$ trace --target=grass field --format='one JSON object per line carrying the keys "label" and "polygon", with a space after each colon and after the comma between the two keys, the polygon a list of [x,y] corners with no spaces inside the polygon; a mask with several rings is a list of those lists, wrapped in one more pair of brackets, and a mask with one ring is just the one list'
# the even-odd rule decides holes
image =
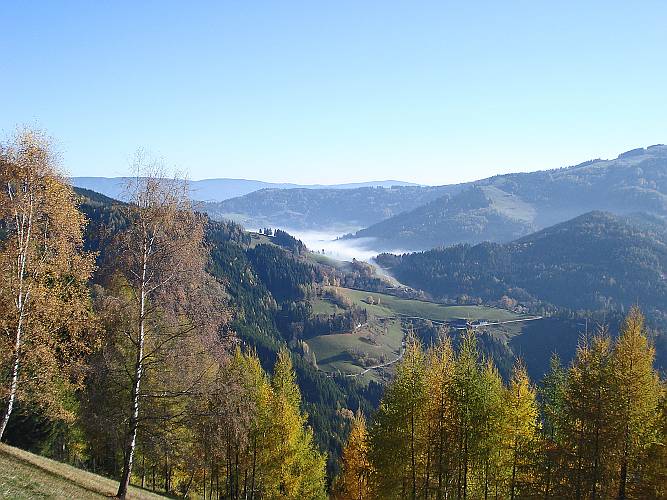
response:
{"label": "grass field", "polygon": [[322,314],[329,315],[343,311],[338,306],[324,299],[317,298],[311,301],[313,315],[318,315]]}
{"label": "grass field", "polygon": [[[404,333],[400,325],[400,320],[394,319],[380,322],[376,319],[371,319],[368,323],[350,333],[322,335],[309,339],[307,342],[311,349],[315,352],[319,368],[328,372],[340,372],[346,374],[357,374],[364,370],[364,366],[350,356],[348,351],[353,350],[365,356],[369,361],[373,360],[371,364],[378,364],[393,360],[399,356]],[[369,378],[373,378],[373,374],[369,372]]]}
{"label": "grass field", "polygon": [[[12,447],[0,444],[0,498],[17,500],[38,499],[101,499],[113,497],[117,490],[118,482],[107,478]],[[129,498],[140,500],[154,500],[167,498],[148,491],[131,487]]]}
{"label": "grass field", "polygon": [[[445,321],[457,318],[463,318],[472,320],[481,319],[492,321],[506,321],[520,319],[519,315],[507,310],[483,306],[447,306],[431,302],[400,298],[385,294],[340,288],[341,292],[350,298],[356,305],[365,307],[376,315],[394,315],[399,314],[420,317],[438,321]],[[363,302],[369,296],[380,299],[380,305],[371,306]]]}
{"label": "grass field", "polygon": [[249,246],[253,248],[260,244],[267,244],[274,245],[274,244],[269,237],[263,234],[253,232],[249,232],[251,239]]}
{"label": "grass field", "polygon": [[[439,321],[446,321],[458,318],[463,318],[471,320],[506,321],[521,319],[521,316],[506,310],[482,306],[448,306],[424,301],[398,298],[387,294],[338,288],[337,291],[349,298],[352,303],[358,307],[365,308],[369,314],[369,321],[353,332],[329,335],[321,335],[310,339],[306,342],[314,352],[320,369],[329,372],[340,372],[346,374],[358,374],[366,368],[359,358],[370,360],[389,361],[397,358],[400,354],[402,341],[405,333],[401,325],[401,316],[410,316]],[[317,298],[313,303],[313,313],[318,314],[331,314],[336,307],[325,299]],[[514,330],[520,331],[519,323],[495,327],[503,337],[511,336]],[[364,375],[364,379],[377,379],[379,374],[372,371]],[[373,298],[374,305],[367,302],[369,297]]]}

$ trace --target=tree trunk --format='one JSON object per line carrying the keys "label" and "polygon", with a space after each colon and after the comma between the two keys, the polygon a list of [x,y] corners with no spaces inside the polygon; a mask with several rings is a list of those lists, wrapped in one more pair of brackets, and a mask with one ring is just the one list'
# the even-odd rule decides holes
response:
{"label": "tree trunk", "polygon": [[14,362],[8,402],[7,407],[0,425],[0,439],[1,441],[5,431],[14,406],[18,385],[18,381],[20,361],[21,333],[21,319],[20,317],[16,335]]}
{"label": "tree trunk", "polygon": [[416,500],[416,474],[415,439],[415,427],[414,408],[411,414],[411,455],[412,489],[411,487],[412,495],[412,499]]}
{"label": "tree trunk", "polygon": [[251,483],[251,487],[250,500],[254,500],[255,496],[255,485],[256,463],[257,441],[256,435],[253,438],[253,453],[252,464]]}
{"label": "tree trunk", "polygon": [[134,380],[132,391],[132,412],[129,423],[129,427],[128,440],[126,445],[122,476],[116,496],[120,499],[126,499],[128,489],[130,482],[138,428],[139,419],[139,401],[141,380],[143,372],[143,355],[145,335],[146,282],[147,272],[147,264],[149,252],[149,247],[145,240],[144,245],[142,268],[142,277],[140,299],[139,336],[138,339],[135,366]]}
{"label": "tree trunk", "polygon": [[17,298],[18,318],[15,343],[14,355],[14,359],[11,382],[7,407],[0,424],[0,442],[2,439],[14,406],[18,386],[18,382],[20,362],[20,358],[23,330],[23,324],[25,309],[25,303],[28,298],[28,293],[24,294],[23,289],[23,276],[25,265],[25,257],[20,267],[21,276],[19,278],[19,293]]}

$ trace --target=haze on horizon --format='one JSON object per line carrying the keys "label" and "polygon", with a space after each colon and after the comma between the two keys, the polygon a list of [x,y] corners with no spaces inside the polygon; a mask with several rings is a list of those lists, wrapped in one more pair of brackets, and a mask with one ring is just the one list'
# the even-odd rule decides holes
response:
{"label": "haze on horizon", "polygon": [[258,4],[204,2],[193,5],[181,3],[34,2],[33,9],[20,2],[4,5],[0,47],[5,55],[0,90],[5,97],[0,122],[0,135],[8,137],[19,124],[43,127],[54,137],[71,176],[120,176],[128,174],[128,161],[136,147],[146,147],[196,179],[225,177],[306,184],[328,184],[390,179],[434,185],[474,180],[501,173],[562,167],[593,158],[613,158],[625,150],[666,142],[667,32],[664,28],[667,4],[655,0],[639,3],[610,2],[514,3],[481,2],[473,4],[427,1],[415,3],[384,2],[380,3],[338,2],[330,5],[289,2]]}

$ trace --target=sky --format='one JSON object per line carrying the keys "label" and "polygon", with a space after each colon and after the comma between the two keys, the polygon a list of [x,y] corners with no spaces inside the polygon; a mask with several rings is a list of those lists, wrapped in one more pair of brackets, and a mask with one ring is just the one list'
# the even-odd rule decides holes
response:
{"label": "sky", "polygon": [[444,185],[502,173],[568,166],[593,158],[612,158],[632,148],[667,142],[667,1],[562,1],[451,2],[445,1],[202,1],[46,1],[4,1],[0,13],[0,135],[6,140],[19,125],[40,128],[52,136],[67,171],[74,176],[117,176],[126,174],[134,150],[144,147],[193,179],[225,177],[301,183],[331,183],[389,179]]}

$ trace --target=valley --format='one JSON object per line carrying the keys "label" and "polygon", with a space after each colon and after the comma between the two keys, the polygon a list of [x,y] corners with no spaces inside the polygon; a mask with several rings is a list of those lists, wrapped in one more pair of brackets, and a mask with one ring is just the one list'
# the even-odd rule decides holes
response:
{"label": "valley", "polygon": [[[68,442],[75,461],[118,478],[120,458],[128,443],[120,437],[132,421],[130,400],[144,359],[136,351],[143,331],[149,331],[152,346],[143,410],[159,423],[176,422],[155,428],[148,418],[142,421],[141,463],[132,475],[135,485],[144,482],[146,471],[166,467],[158,481],[166,492],[187,492],[191,486],[215,488],[204,480],[220,473],[206,457],[217,439],[243,453],[245,472],[226,469],[224,483],[235,484],[253,468],[252,456],[262,454],[261,474],[278,479],[281,450],[269,437],[278,431],[308,466],[294,473],[320,495],[345,463],[345,441],[364,414],[374,419],[372,433],[387,417],[393,432],[372,442],[378,448],[392,442],[394,425],[383,412],[418,396],[420,406],[436,391],[458,412],[479,401],[467,394],[486,394],[481,400],[500,415],[513,409],[506,402],[517,380],[536,391],[562,372],[573,380],[589,349],[615,349],[609,356],[620,356],[630,328],[638,332],[646,379],[655,382],[666,365],[667,337],[661,324],[666,312],[667,224],[658,213],[620,214],[595,210],[538,230],[545,213],[521,196],[495,184],[462,187],[444,194],[446,209],[440,212],[438,198],[402,215],[415,231],[397,233],[408,249],[423,242],[424,226],[432,240],[459,243],[411,253],[401,250],[376,254],[379,235],[361,238],[308,228],[325,210],[333,221],[343,203],[348,213],[358,207],[348,202],[377,194],[370,217],[379,217],[389,195],[397,204],[404,188],[417,195],[422,187],[328,190],[323,199],[319,190],[298,190],[297,205],[317,200],[311,212],[290,211],[289,219],[301,223],[301,230],[266,227],[250,232],[237,223],[196,211],[189,199],[173,200],[177,185],[161,178],[140,185],[149,200],[156,185],[168,209],[123,202],[80,187],[69,193],[69,209],[80,222],[74,232],[90,271],[81,281],[79,303],[61,295],[45,295],[69,306],[81,305],[103,325],[103,343],[84,356],[91,369],[70,392],[77,398],[77,433],[50,423],[59,438]],[[145,317],[138,308],[133,319],[123,312],[141,305],[140,265],[146,226],[157,236],[164,256],[146,276],[163,276],[164,282],[151,288],[150,322],[132,330]],[[8,442],[34,450],[33,440],[58,457],[59,441],[48,442],[35,431],[36,415],[16,421],[7,430]],[[126,418],[119,418],[113,393],[120,384]],[[269,197],[290,202],[290,188]],[[91,458],[82,454],[84,443],[106,442],[91,448]],[[226,430],[240,424],[241,438],[229,437]],[[261,425],[264,429],[254,442],[244,440]],[[411,220],[417,213],[430,223],[421,227]],[[631,306],[640,300],[647,317]],[[215,461],[232,456],[219,451]],[[118,266],[118,254],[130,267]],[[248,421],[236,422],[240,411]],[[267,196],[258,190],[255,202]],[[83,310],[69,312],[80,319]],[[176,429],[181,437],[170,443]],[[470,387],[459,393],[456,384]]]}

